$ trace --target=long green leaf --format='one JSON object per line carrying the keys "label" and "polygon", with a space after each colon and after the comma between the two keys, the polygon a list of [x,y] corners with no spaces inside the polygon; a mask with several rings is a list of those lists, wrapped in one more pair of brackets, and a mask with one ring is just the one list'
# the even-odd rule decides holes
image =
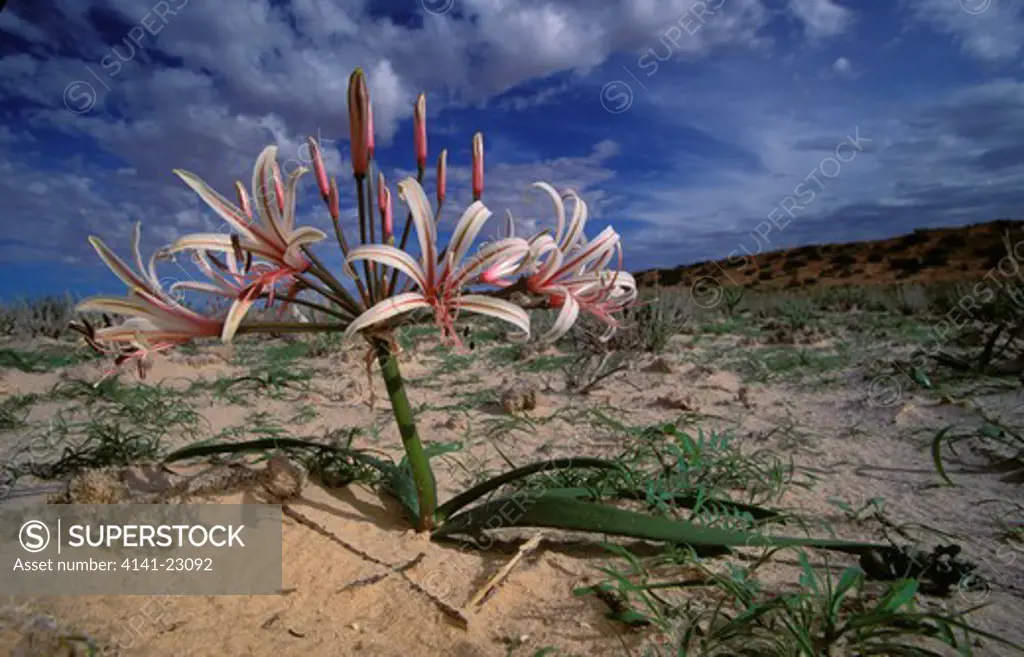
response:
{"label": "long green leaf", "polygon": [[400,467],[392,469],[386,476],[386,485],[390,492],[399,502],[408,515],[410,520],[415,524],[419,518],[419,500],[415,481],[413,475],[412,470],[407,463],[403,462]]}
{"label": "long green leaf", "polygon": [[[704,507],[714,507],[718,505],[739,511],[749,513],[755,520],[762,520],[779,518],[783,515],[778,511],[734,501],[714,498],[708,498],[700,499],[699,493],[679,492],[671,495],[668,500],[675,506],[680,508],[693,509],[699,504]],[[601,496],[591,488],[557,488],[545,489],[546,494],[579,499],[600,500]],[[643,501],[648,497],[645,490],[618,488],[609,492],[605,497],[614,499]]]}
{"label": "long green leaf", "polygon": [[567,458],[552,459],[525,465],[483,482],[461,493],[438,507],[435,516],[439,524],[456,512],[473,502],[507,484],[537,473],[552,470],[582,468],[593,468],[609,470],[626,470],[623,466],[617,462],[603,459],[583,457],[565,457]]}
{"label": "long green leaf", "polygon": [[[595,458],[569,457],[527,464],[481,483],[451,499],[438,507],[436,518],[440,524],[450,516],[473,502],[507,484],[543,471],[588,468],[625,471],[624,467],[618,462]],[[706,505],[719,505],[748,513],[756,520],[764,520],[778,518],[781,514],[777,511],[743,503],[720,499],[708,499],[700,500],[699,494],[690,492],[675,492],[669,500],[680,508],[695,508],[699,501]],[[646,492],[641,489],[616,488],[609,496],[618,499],[643,500],[647,498]],[[593,490],[580,488],[578,489],[559,489],[559,495],[571,497],[593,497]]]}
{"label": "long green leaf", "polygon": [[937,471],[943,480],[951,486],[955,485],[948,476],[943,466],[941,453],[942,443],[946,434],[956,425],[948,425],[939,431],[936,435],[931,444],[931,453],[933,461]]}
{"label": "long green leaf", "polygon": [[912,601],[918,590],[918,581],[913,579],[906,579],[894,584],[879,603],[877,607],[877,612],[881,613],[888,612],[894,612]]}
{"label": "long green leaf", "polygon": [[485,529],[532,526],[591,532],[684,544],[696,547],[780,547],[803,546],[859,554],[872,550],[885,550],[891,546],[832,539],[766,536],[761,534],[701,526],[560,496],[551,496],[541,492],[531,499],[503,498],[486,503],[452,517],[431,534],[435,539],[458,533],[475,533]]}
{"label": "long green leaf", "polygon": [[848,567],[842,574],[829,602],[829,611],[831,619],[837,618],[839,614],[841,604],[846,595],[859,581],[864,574],[864,571],[857,567]]}
{"label": "long green leaf", "polygon": [[267,438],[234,443],[206,443],[192,445],[172,452],[163,459],[163,463],[170,463],[183,460],[221,454],[253,453],[276,449],[313,449],[332,452],[352,458],[386,473],[395,469],[395,465],[361,451],[294,438]]}

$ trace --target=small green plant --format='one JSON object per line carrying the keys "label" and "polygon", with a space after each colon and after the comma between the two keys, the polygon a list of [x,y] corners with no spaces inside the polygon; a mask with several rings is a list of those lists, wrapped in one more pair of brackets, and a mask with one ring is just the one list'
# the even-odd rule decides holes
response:
{"label": "small green plant", "polygon": [[0,431],[7,431],[26,426],[26,420],[31,406],[39,399],[38,395],[32,394],[16,394],[5,398],[0,403]]}
{"label": "small green plant", "polygon": [[884,506],[884,498],[878,497],[869,498],[862,506],[855,507],[847,501],[839,498],[829,497],[828,502],[843,512],[850,521],[859,521],[863,519],[867,513],[873,514],[882,513]]}
{"label": "small green plant", "polygon": [[[944,646],[971,656],[974,642],[979,636],[1020,653],[1023,648],[968,624],[963,617],[972,610],[943,614],[918,610],[914,602],[921,583],[915,578],[897,578],[877,593],[860,567],[846,567],[835,580],[830,573],[819,574],[803,551],[799,553],[799,579],[796,591],[780,592],[767,589],[756,577],[756,572],[765,561],[764,557],[747,569],[730,564],[724,569],[713,569],[692,553],[681,553],[646,563],[619,546],[604,547],[627,562],[628,568],[601,567],[608,579],[596,585],[577,588],[574,595],[593,595],[609,606],[608,618],[632,627],[653,625],[661,631],[661,647],[653,646],[647,654],[707,657],[726,654],[789,657],[813,657],[849,655],[907,655],[917,657],[935,657]],[[699,589],[699,597],[688,593]]]}
{"label": "small green plant", "polygon": [[93,359],[95,355],[68,347],[49,347],[36,350],[27,351],[10,348],[0,348],[0,367],[15,369],[27,373],[37,373],[50,372],[59,368],[73,365]]}

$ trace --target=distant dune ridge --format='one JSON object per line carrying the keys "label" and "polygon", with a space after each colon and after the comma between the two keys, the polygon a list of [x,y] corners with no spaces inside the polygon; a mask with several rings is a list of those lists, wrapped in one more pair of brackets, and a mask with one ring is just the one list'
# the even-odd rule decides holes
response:
{"label": "distant dune ridge", "polygon": [[935,283],[982,278],[1003,261],[1003,268],[1014,265],[1008,260],[1004,236],[1009,233],[1011,246],[1019,244],[1015,258],[1019,262],[1024,261],[1024,220],[1000,219],[993,221],[954,228],[920,229],[908,234],[887,239],[825,245],[811,245],[768,252],[747,256],[741,252],[738,256],[665,269],[646,270],[635,273],[639,286],[688,286],[701,279],[710,277],[725,285],[737,285],[760,290],[772,290],[809,286],[866,285],[884,285],[904,283]]}

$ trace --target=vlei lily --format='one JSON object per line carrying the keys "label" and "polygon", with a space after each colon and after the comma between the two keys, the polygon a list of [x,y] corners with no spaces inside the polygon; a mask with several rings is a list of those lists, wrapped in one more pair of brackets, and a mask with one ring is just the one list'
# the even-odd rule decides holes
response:
{"label": "vlei lily", "polygon": [[177,240],[170,248],[171,253],[186,250],[232,253],[240,249],[270,262],[273,266],[258,266],[253,270],[257,275],[247,288],[241,291],[226,317],[222,338],[226,342],[230,342],[251,305],[268,289],[272,296],[275,285],[309,269],[311,265],[301,251],[303,246],[323,240],[327,236],[321,231],[310,226],[294,227],[298,179],[309,170],[300,166],[291,175],[281,191],[276,158],[277,148],[269,145],[259,157],[254,168],[252,186],[259,219],[258,223],[243,210],[231,203],[191,173],[180,170],[175,171],[199,196],[237,232],[240,238],[237,242],[231,236],[217,233],[203,233],[187,235]]}
{"label": "vlei lily", "polygon": [[529,317],[525,310],[510,302],[484,295],[462,293],[466,286],[479,282],[479,274],[495,263],[525,258],[529,252],[528,242],[517,238],[508,238],[486,245],[463,264],[462,260],[485,223],[492,214],[482,202],[476,201],[467,208],[457,225],[447,248],[443,265],[438,262],[436,222],[423,189],[415,179],[407,178],[398,185],[399,197],[408,205],[419,240],[420,254],[419,262],[405,251],[387,245],[366,245],[355,248],[349,253],[347,261],[368,260],[393,268],[409,276],[418,290],[399,294],[381,301],[356,318],[346,331],[346,335],[372,328],[400,315],[419,309],[431,309],[445,340],[457,346],[462,346],[453,324],[460,310],[485,315],[516,325],[521,332],[510,337],[519,340],[529,336]]}
{"label": "vlei lily", "polygon": [[[556,340],[570,330],[581,311],[591,314],[609,328],[600,339],[609,340],[618,327],[618,321],[613,315],[634,303],[637,296],[636,281],[632,275],[622,269],[622,253],[619,235],[609,226],[592,241],[585,241],[584,229],[588,214],[586,203],[571,189],[559,194],[550,184],[539,182],[532,186],[546,193],[554,205],[556,217],[556,232],[554,237],[544,232],[530,240],[532,272],[527,279],[527,289],[546,298],[550,307],[561,309],[551,329],[539,339],[549,341]],[[573,216],[566,225],[563,197],[574,200]],[[618,255],[618,270],[606,270],[614,254]]]}
{"label": "vlei lily", "polygon": [[216,337],[222,333],[222,322],[204,316],[182,305],[163,290],[155,271],[156,253],[151,257],[147,267],[143,266],[139,248],[141,240],[141,224],[135,224],[132,246],[138,272],[134,271],[97,237],[90,237],[90,242],[104,262],[130,288],[127,297],[93,297],[82,301],[76,309],[81,312],[91,311],[116,313],[130,317],[120,325],[96,330],[90,338],[90,344],[104,352],[117,351],[116,367],[132,360],[137,360],[140,376],[144,376],[144,362],[150,354],[162,351],[200,337]]}

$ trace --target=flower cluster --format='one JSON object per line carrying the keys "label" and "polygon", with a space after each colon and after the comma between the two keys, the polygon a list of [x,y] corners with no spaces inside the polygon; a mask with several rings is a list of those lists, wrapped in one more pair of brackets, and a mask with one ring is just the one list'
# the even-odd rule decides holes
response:
{"label": "flower cluster", "polygon": [[[250,198],[241,182],[235,185],[237,204],[228,200],[196,176],[180,169],[175,172],[230,228],[230,233],[187,234],[156,254],[144,268],[139,250],[142,229],[135,227],[133,249],[138,272],[133,271],[95,236],[90,240],[102,259],[129,288],[127,298],[97,297],[82,301],[78,310],[107,312],[127,317],[120,325],[86,331],[89,342],[97,350],[117,354],[117,364],[138,360],[140,374],[147,356],[200,337],[217,337],[226,342],[243,332],[331,330],[387,340],[397,323],[413,310],[432,314],[445,340],[458,346],[457,318],[462,311],[496,318],[515,327],[511,339],[524,340],[530,337],[529,307],[559,308],[557,321],[540,339],[552,341],[569,331],[582,311],[607,324],[609,338],[618,326],[615,315],[637,300],[636,281],[623,270],[620,236],[609,226],[590,242],[584,237],[588,206],[572,190],[558,191],[546,182],[533,185],[551,198],[555,213],[555,230],[527,238],[509,235],[472,250],[492,214],[483,201],[483,136],[478,132],[472,139],[472,203],[463,213],[445,247],[438,249],[438,227],[447,192],[447,151],[442,151],[437,160],[435,207],[421,185],[427,161],[426,102],[421,93],[414,106],[414,144],[418,175],[399,182],[396,193],[409,209],[403,232],[395,234],[392,196],[382,173],[374,171],[372,109],[363,73],[358,70],[350,77],[348,103],[355,197],[359,210],[359,243],[352,247],[342,225],[337,180],[329,177],[318,145],[310,139],[311,167],[343,256],[346,276],[336,277],[310,249],[329,237],[313,226],[296,226],[298,183],[309,170],[301,166],[283,181],[275,145],[265,148],[254,165]],[[325,324],[246,321],[252,307],[260,298],[285,310],[292,303],[319,310],[335,321]],[[186,281],[163,291],[155,271],[156,259],[186,252],[207,281]],[[205,316],[170,296],[179,289],[230,299],[230,305],[224,313]],[[416,231],[417,255],[407,248],[412,228]],[[573,201],[572,216],[566,220],[565,200]],[[317,300],[298,295],[312,291]],[[525,296],[531,303],[515,302]]]}

